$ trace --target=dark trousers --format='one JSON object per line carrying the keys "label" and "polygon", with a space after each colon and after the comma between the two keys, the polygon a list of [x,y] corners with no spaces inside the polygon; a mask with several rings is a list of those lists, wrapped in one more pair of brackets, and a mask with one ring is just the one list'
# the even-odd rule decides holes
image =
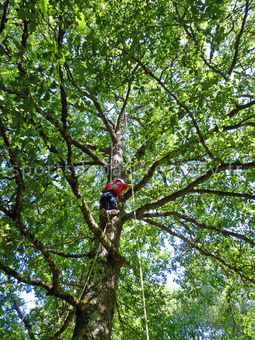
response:
{"label": "dark trousers", "polygon": [[103,193],[102,194],[100,200],[100,210],[102,209],[109,210],[116,209],[114,210],[119,210],[117,203],[116,196],[112,191],[107,191]]}

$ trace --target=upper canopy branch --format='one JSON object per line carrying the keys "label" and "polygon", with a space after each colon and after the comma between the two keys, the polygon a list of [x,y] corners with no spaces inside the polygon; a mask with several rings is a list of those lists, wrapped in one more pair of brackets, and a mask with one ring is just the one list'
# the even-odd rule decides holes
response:
{"label": "upper canopy branch", "polygon": [[155,202],[146,204],[138,209],[134,212],[131,212],[125,216],[125,219],[133,218],[135,215],[138,216],[142,214],[147,210],[156,209],[163,206],[168,203],[177,199],[180,197],[185,195],[191,192],[195,187],[204,182],[217,173],[227,170],[249,169],[255,167],[255,162],[241,163],[234,163],[222,164],[216,167],[211,169],[201,176],[194,180],[184,188],[177,191]]}
{"label": "upper canopy branch", "polygon": [[178,218],[179,222],[181,220],[187,221],[185,222],[190,222],[197,227],[201,229],[204,229],[214,231],[219,234],[221,234],[227,236],[232,236],[238,239],[244,240],[246,242],[254,246],[255,246],[255,242],[244,235],[224,229],[218,228],[214,226],[208,225],[188,216],[174,211],[163,211],[165,212],[150,213],[144,214],[140,217],[142,218],[161,217],[163,217],[170,216]]}
{"label": "upper canopy branch", "polygon": [[92,101],[94,105],[97,110],[99,116],[102,120],[105,126],[111,137],[113,142],[116,142],[116,137],[115,132],[111,124],[111,122],[106,115],[103,110],[100,104],[96,98],[96,97],[86,91],[81,89],[74,79],[72,73],[68,64],[66,63],[65,62],[65,66],[67,73],[68,77],[74,87],[83,95],[88,98]]}
{"label": "upper canopy branch", "polygon": [[[171,17],[179,24],[183,27],[188,37],[194,42],[197,47],[199,51],[200,58],[202,59],[206,66],[207,66],[215,73],[219,74],[225,79],[226,79],[226,75],[220,70],[218,66],[211,62],[212,55],[211,57],[210,55],[210,60],[208,61],[204,54],[203,49],[204,46],[201,47],[198,39],[197,38],[193,28],[191,24],[188,26],[185,21],[185,17],[188,13],[188,9],[189,5],[186,6],[184,12],[183,10],[183,14],[179,14],[178,5],[180,6],[182,7],[182,4],[178,4],[174,3],[174,6],[176,11],[177,17],[173,16]],[[190,19],[187,20],[190,22]]]}
{"label": "upper canopy branch", "polygon": [[7,15],[9,3],[9,0],[6,0],[3,6],[3,14],[1,19],[0,28],[0,36],[1,34],[5,28],[5,27],[7,20]]}
{"label": "upper canopy branch", "polygon": [[[159,164],[159,160],[156,160],[149,169],[148,171],[143,178],[139,183],[135,185],[133,189],[134,193],[138,191],[144,187],[148,182],[151,178],[155,172]],[[131,197],[132,195],[132,190],[128,190],[123,196],[122,200],[125,201]]]}
{"label": "upper canopy branch", "polygon": [[131,84],[129,84],[128,87],[125,100],[124,101],[123,105],[121,109],[116,122],[115,131],[118,131],[120,126],[120,124],[122,120],[123,115],[125,111],[126,106],[127,104],[131,89]]}
{"label": "upper canopy branch", "polygon": [[221,163],[223,162],[212,154],[212,153],[206,144],[202,134],[196,121],[193,115],[188,107],[181,101],[178,98],[175,94],[170,91],[163,81],[159,78],[146,66],[140,60],[135,57],[128,51],[124,49],[122,51],[126,54],[133,60],[139,64],[148,75],[158,82],[158,83],[175,101],[180,108],[184,109],[191,119],[199,137],[199,139],[205,150],[211,158],[218,161]]}
{"label": "upper canopy branch", "polygon": [[8,151],[11,164],[13,169],[15,180],[17,186],[16,193],[16,198],[12,213],[15,216],[20,214],[23,197],[24,188],[25,188],[21,169],[20,168],[17,160],[16,153],[13,147],[11,137],[10,137],[6,128],[3,123],[2,119],[0,117],[0,131],[3,139]]}
{"label": "upper canopy branch", "polygon": [[238,59],[238,55],[240,47],[240,41],[243,34],[248,15],[250,2],[249,0],[246,0],[245,7],[244,15],[243,15],[241,27],[239,32],[236,38],[235,45],[235,49],[233,59],[231,65],[227,74],[230,75],[234,69]]}
{"label": "upper canopy branch", "polygon": [[254,105],[255,105],[255,100],[253,100],[248,103],[240,105],[236,105],[236,108],[232,109],[228,114],[229,117],[231,118],[235,115],[241,111]]}
{"label": "upper canopy branch", "polygon": [[194,189],[190,192],[199,193],[203,194],[203,193],[207,194],[211,194],[220,196],[224,197],[228,196],[229,197],[236,197],[248,199],[253,200],[255,200],[255,196],[253,195],[243,193],[239,193],[216,190],[200,189]]}
{"label": "upper canopy branch", "polygon": [[[115,127],[115,131],[118,131],[120,126],[121,120],[122,122],[122,117],[125,112],[125,111],[129,97],[131,90],[131,81],[128,85],[128,87],[126,95],[124,102],[117,119]],[[139,67],[139,64],[137,64],[132,72],[132,74],[136,72]]]}
{"label": "upper canopy branch", "polygon": [[74,138],[71,138],[71,143],[84,152],[90,156],[95,162],[97,164],[101,165],[105,167],[108,165],[107,162],[106,162],[102,159],[93,151],[92,150],[87,144],[80,141]]}
{"label": "upper canopy branch", "polygon": [[200,254],[213,259],[220,263],[226,268],[227,268],[238,275],[242,278],[254,284],[255,280],[243,273],[242,268],[239,268],[233,265],[228,263],[221,257],[217,254],[212,253],[207,250],[202,248],[202,247],[186,237],[181,234],[174,231],[168,227],[158,222],[151,219],[146,218],[142,218],[142,220],[161,229],[166,231],[167,232],[171,235],[177,237],[182,240],[186,243],[192,248],[196,249]]}

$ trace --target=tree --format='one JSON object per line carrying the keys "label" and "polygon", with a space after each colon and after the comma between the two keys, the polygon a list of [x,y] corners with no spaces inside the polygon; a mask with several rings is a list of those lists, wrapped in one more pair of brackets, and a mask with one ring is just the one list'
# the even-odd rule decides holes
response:
{"label": "tree", "polygon": [[[120,279],[126,282],[123,274],[138,268],[138,262],[133,248],[139,242],[144,262],[145,281],[158,282],[165,276],[157,271],[166,270],[170,255],[165,251],[171,243],[176,253],[175,263],[194,268],[192,276],[198,277],[199,268],[215,274],[210,281],[213,286],[219,281],[226,285],[230,281],[247,293],[255,282],[254,275],[254,106],[255,102],[253,81],[254,47],[254,5],[249,1],[176,1],[172,2],[136,0],[116,2],[88,1],[24,1],[6,0],[1,6],[1,75],[0,118],[1,144],[1,189],[0,214],[2,229],[0,270],[2,282],[12,284],[13,296],[23,287],[33,287],[44,308],[49,323],[41,337],[65,335],[74,339],[111,339],[114,313],[117,307],[117,289]],[[119,177],[134,182],[134,202],[131,189],[119,198],[120,214],[111,220],[99,222],[98,203],[101,188],[106,181]],[[251,322],[245,329],[247,336],[252,334]],[[63,318],[59,311],[66,311],[67,315]]]}

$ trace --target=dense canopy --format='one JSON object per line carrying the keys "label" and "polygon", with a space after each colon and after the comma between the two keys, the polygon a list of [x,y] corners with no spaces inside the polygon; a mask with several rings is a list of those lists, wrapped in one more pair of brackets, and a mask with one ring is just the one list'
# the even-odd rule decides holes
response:
{"label": "dense canopy", "polygon": [[[0,278],[1,282],[0,313],[0,338],[5,339],[148,339],[189,339],[197,337],[204,339],[251,339],[255,336],[254,329],[255,303],[254,299],[255,233],[254,225],[255,199],[255,158],[254,154],[255,100],[254,72],[255,50],[254,25],[254,3],[249,0],[196,0],[192,1],[136,0],[109,1],[53,0],[4,0],[0,6],[0,191]],[[119,197],[120,215],[103,221],[99,217],[99,200],[104,183],[116,178],[121,178],[134,186]],[[28,310],[23,293],[33,292],[36,306]],[[179,286],[173,290],[166,282],[171,272]]]}

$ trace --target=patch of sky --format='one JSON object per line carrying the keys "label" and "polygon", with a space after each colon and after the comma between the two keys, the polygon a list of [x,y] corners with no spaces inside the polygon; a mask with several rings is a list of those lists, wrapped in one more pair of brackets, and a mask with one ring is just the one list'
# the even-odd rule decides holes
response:
{"label": "patch of sky", "polygon": [[24,291],[22,292],[21,292],[19,296],[20,298],[24,299],[25,303],[24,308],[27,314],[31,309],[32,309],[36,307],[37,305],[37,299],[33,291],[32,291],[28,293]]}

